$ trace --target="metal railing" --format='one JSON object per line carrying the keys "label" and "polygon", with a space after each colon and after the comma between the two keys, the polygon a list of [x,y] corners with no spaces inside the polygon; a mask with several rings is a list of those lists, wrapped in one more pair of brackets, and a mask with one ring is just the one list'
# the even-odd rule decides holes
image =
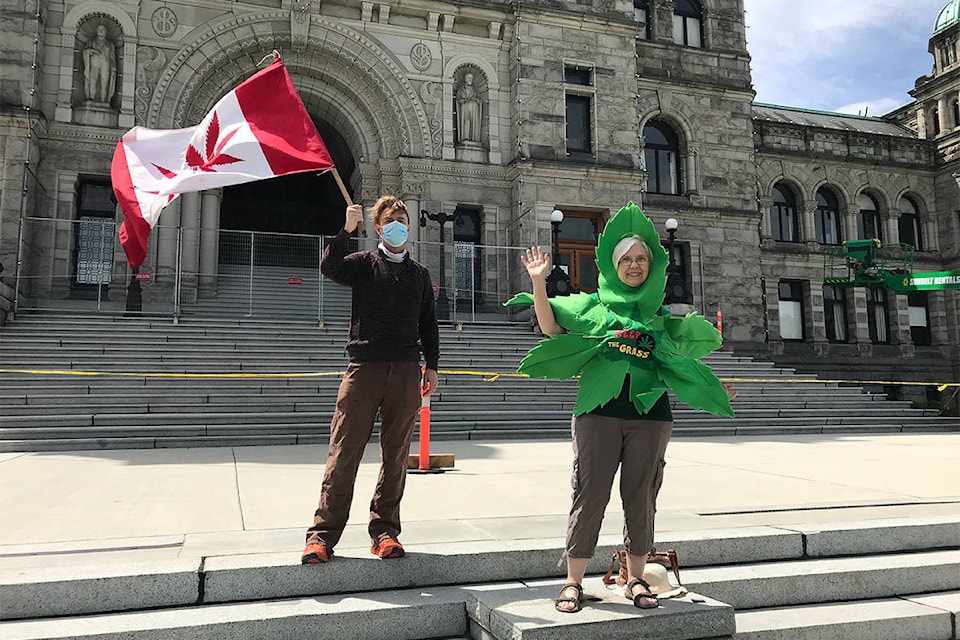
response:
{"label": "metal railing", "polygon": [[[111,219],[62,220],[22,218],[14,303],[18,310],[69,310],[78,312],[137,315],[196,315],[328,320],[350,317],[351,290],[327,279],[320,273],[320,259],[330,238],[308,235],[156,226],[151,234],[147,257],[137,274],[129,267],[117,237],[118,224]],[[429,269],[435,286],[441,320],[457,323],[529,322],[529,310],[506,309],[503,304],[517,292],[529,290],[530,284],[519,258],[524,248],[480,245],[460,242],[441,243],[417,242],[410,245],[411,256]],[[375,249],[376,239],[354,240],[358,249]]]}

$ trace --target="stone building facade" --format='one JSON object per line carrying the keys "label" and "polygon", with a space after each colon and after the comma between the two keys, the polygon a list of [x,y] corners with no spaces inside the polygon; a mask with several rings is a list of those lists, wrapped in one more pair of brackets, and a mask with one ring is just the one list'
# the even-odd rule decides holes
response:
{"label": "stone building facade", "polygon": [[[733,348],[863,378],[958,379],[960,296],[953,290],[911,297],[856,289],[824,292],[822,247],[874,233],[885,242],[917,241],[916,271],[960,270],[960,225],[956,168],[960,123],[960,73],[955,42],[959,27],[953,0],[944,9],[929,45],[937,60],[932,77],[918,79],[913,103],[881,119],[820,113],[754,104],[742,0],[425,0],[417,2],[349,0],[114,0],[27,0],[2,10],[0,66],[0,261],[6,283],[16,279],[25,301],[77,298],[91,282],[124,284],[130,275],[118,243],[102,231],[121,217],[109,200],[110,161],[119,135],[135,125],[163,129],[193,126],[223,94],[251,75],[269,52],[278,50],[355,200],[368,204],[383,192],[402,196],[411,212],[447,212],[454,221],[443,240],[488,248],[474,279],[491,314],[510,293],[526,288],[514,248],[552,242],[551,211],[564,211],[558,249],[576,288],[589,291],[596,280],[592,249],[604,221],[628,201],[639,201],[661,230],[668,217],[679,221],[673,248],[679,274],[674,298],[712,319],[722,307],[725,342]],[[165,297],[173,285],[195,302],[216,288],[215,275],[231,250],[222,231],[332,234],[339,228],[344,201],[324,177],[302,176],[182,196],[164,212],[145,268],[153,279],[147,296]],[[443,227],[426,219],[413,229],[419,256],[437,276]]]}

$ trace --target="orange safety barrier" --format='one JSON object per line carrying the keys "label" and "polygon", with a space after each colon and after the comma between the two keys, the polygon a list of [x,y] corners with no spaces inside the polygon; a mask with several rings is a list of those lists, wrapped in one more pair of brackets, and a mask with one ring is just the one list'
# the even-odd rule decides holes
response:
{"label": "orange safety barrier", "polygon": [[427,472],[430,468],[430,397],[422,394],[420,413],[419,457],[418,462],[418,470]]}
{"label": "orange safety barrier", "polygon": [[722,338],[723,331],[722,324],[722,312],[721,307],[722,306],[718,305],[716,315],[716,327]]}

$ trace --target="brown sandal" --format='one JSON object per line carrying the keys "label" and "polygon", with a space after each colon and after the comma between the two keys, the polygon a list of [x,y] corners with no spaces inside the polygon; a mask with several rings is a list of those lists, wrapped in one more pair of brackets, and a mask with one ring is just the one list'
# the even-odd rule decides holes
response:
{"label": "brown sandal", "polygon": [[[564,613],[575,613],[580,611],[582,607],[581,604],[584,600],[582,585],[575,583],[568,583],[563,585],[557,598],[555,598],[555,607],[557,611]],[[568,589],[574,589],[576,593],[575,597],[563,596]],[[570,609],[565,609],[560,607],[560,603],[573,603],[574,607]]]}
{"label": "brown sandal", "polygon": [[[626,586],[624,592],[625,597],[633,602],[634,606],[643,609],[651,609],[659,607],[659,600],[657,595],[653,593],[649,584],[644,579],[632,579]],[[642,586],[646,591],[646,593],[633,594],[634,588],[638,585]],[[641,603],[642,599],[654,600],[656,604],[650,605],[645,605]]]}

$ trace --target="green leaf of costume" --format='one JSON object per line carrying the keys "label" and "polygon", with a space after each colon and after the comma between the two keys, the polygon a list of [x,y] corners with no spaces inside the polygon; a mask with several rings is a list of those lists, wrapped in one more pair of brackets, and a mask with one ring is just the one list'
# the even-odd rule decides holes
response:
{"label": "green leaf of costume", "polygon": [[680,355],[697,360],[720,348],[722,341],[721,334],[711,323],[701,316],[691,313],[681,319],[677,318],[666,319],[666,329],[671,338],[678,347]]}
{"label": "green leaf of costume", "polygon": [[660,369],[659,374],[666,384],[672,388],[678,400],[685,402],[695,408],[715,414],[720,414],[733,417],[734,413],[730,406],[729,397],[720,380],[714,375],[709,367],[701,362],[679,358]]}
{"label": "green leaf of costume", "polygon": [[602,356],[593,358],[584,365],[580,381],[576,405],[574,411],[574,416],[582,415],[591,411],[617,397],[621,391],[626,373],[630,367],[630,363],[625,360],[608,360]]}
{"label": "green leaf of costume", "polygon": [[[540,342],[522,361],[519,370],[533,377],[564,379],[580,374],[578,395],[574,415],[579,416],[607,403],[621,393],[626,375],[630,377],[629,390],[635,407],[642,413],[648,412],[667,389],[672,388],[677,398],[696,408],[717,414],[733,416],[728,396],[719,379],[698,360],[721,346],[720,333],[701,316],[692,313],[678,320],[661,314],[668,260],[653,223],[631,202],[608,221],[598,241],[596,262],[599,272],[597,293],[554,297],[549,300],[558,324],[569,332]],[[650,249],[651,261],[648,278],[638,287],[631,287],[620,280],[613,262],[613,250],[627,236],[639,236]],[[506,306],[533,305],[533,295],[522,292],[507,302]]]}
{"label": "green leaf of costume", "polygon": [[582,369],[585,363],[593,358],[597,349],[603,346],[601,338],[591,338],[569,333],[559,335],[553,338],[543,340],[522,360],[518,371],[532,377],[554,379],[565,379],[577,376]]}

